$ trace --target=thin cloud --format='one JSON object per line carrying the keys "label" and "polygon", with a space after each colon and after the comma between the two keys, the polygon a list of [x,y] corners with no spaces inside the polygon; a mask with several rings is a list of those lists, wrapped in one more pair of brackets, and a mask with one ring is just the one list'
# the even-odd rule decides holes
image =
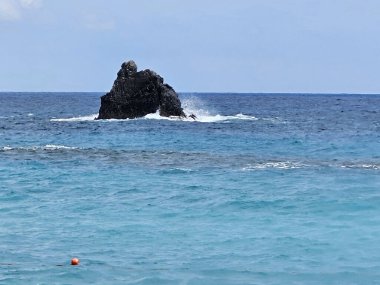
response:
{"label": "thin cloud", "polygon": [[13,21],[21,19],[22,17],[23,12],[28,9],[37,8],[41,5],[41,0],[0,0],[0,21]]}
{"label": "thin cloud", "polygon": [[16,20],[20,18],[21,16],[21,14],[18,6],[17,5],[16,1],[8,0],[0,0],[0,20]]}
{"label": "thin cloud", "polygon": [[23,8],[35,8],[40,6],[41,4],[41,0],[19,0],[20,3]]}

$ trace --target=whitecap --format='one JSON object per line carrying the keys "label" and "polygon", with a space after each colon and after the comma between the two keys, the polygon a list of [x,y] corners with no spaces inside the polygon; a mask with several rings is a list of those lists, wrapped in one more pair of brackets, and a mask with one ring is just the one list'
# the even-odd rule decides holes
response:
{"label": "whitecap", "polygon": [[197,119],[196,121],[207,123],[218,122],[228,121],[239,120],[246,120],[253,121],[258,120],[255,116],[251,116],[240,113],[239,114],[233,115],[219,115],[221,114],[204,116],[202,115],[197,115]]}
{"label": "whitecap", "polygon": [[[173,116],[168,117],[160,116],[159,110],[155,113],[148,114],[142,118],[137,119],[160,120],[178,121],[193,122],[209,123],[222,122],[227,122],[236,120],[255,121],[259,119],[254,116],[240,113],[233,115],[223,115],[219,114],[207,106],[205,104],[200,98],[192,97],[182,100],[182,106],[185,113],[187,117],[183,117]],[[93,121],[99,114],[93,114],[91,115],[69,118],[52,118],[51,121],[56,122],[72,122],[89,121]],[[123,121],[128,121],[128,119],[109,119],[105,120],[99,120],[104,122]],[[190,115],[195,115],[196,119],[191,118]]]}
{"label": "whitecap", "polygon": [[[242,114],[230,115],[227,116],[218,114],[214,115],[210,115],[200,114],[196,112],[191,112],[191,113],[186,110],[184,110],[187,117],[175,117],[177,116],[166,117],[160,116],[159,111],[155,113],[149,114],[143,117],[146,119],[157,120],[161,120],[180,121],[193,122],[210,123],[227,121],[238,120],[258,120],[256,117]],[[192,113],[196,116],[196,117],[195,121],[193,118],[189,117]]]}
{"label": "whitecap", "polygon": [[72,147],[61,145],[48,144],[41,148],[48,151],[49,150],[58,150],[62,149],[66,150],[75,149],[79,149],[76,147]]}
{"label": "whitecap", "polygon": [[14,150],[13,149],[13,148],[8,146],[5,146],[1,149],[4,151]]}
{"label": "whitecap", "polygon": [[145,119],[160,120],[181,120],[181,118],[179,117],[174,117],[176,116],[170,117],[166,117],[160,116],[159,111],[155,112],[157,113],[146,114],[148,115],[144,116]]}
{"label": "whitecap", "polygon": [[72,122],[89,121],[94,121],[98,114],[92,114],[90,115],[83,116],[68,118],[54,118],[50,119],[50,121],[57,122]]}
{"label": "whitecap", "polygon": [[241,170],[243,170],[247,171],[252,170],[274,169],[297,169],[306,167],[308,165],[303,164],[299,162],[283,161],[278,161],[276,162],[266,162],[251,164],[248,165]]}
{"label": "whitecap", "polygon": [[[159,110],[155,113],[149,114],[139,119],[160,120],[178,121],[195,122],[207,123],[222,122],[226,122],[234,120],[259,120],[254,116],[247,115],[240,113],[233,115],[222,115],[217,113],[207,106],[205,104],[200,98],[194,97],[182,99],[182,106],[185,113],[187,117],[182,117],[174,116],[168,117],[160,116]],[[93,114],[89,115],[81,116],[69,118],[51,118],[50,121],[55,122],[73,122],[90,121],[94,121],[98,116],[98,114]],[[104,122],[123,121],[127,121],[130,119],[109,119],[105,120],[99,120]],[[195,120],[188,116],[193,114],[196,116],[196,120]]]}
{"label": "whitecap", "polygon": [[355,169],[353,168],[360,169],[367,169],[380,170],[380,165],[376,164],[367,164],[363,163],[365,164],[351,164],[343,165],[341,166],[342,168]]}
{"label": "whitecap", "polygon": [[77,147],[73,147],[61,145],[48,144],[44,146],[33,146],[17,147],[5,146],[0,149],[3,151],[10,151],[14,150],[29,151],[48,150],[73,150],[78,149]]}
{"label": "whitecap", "polygon": [[200,98],[196,97],[190,97],[183,100],[182,103],[185,115],[189,116],[193,114],[196,116],[196,121],[189,117],[182,120],[189,121],[194,121],[206,123],[221,122],[225,121],[238,120],[257,120],[257,118],[253,116],[246,115],[241,113],[234,115],[223,115],[219,114],[212,109],[203,102]]}

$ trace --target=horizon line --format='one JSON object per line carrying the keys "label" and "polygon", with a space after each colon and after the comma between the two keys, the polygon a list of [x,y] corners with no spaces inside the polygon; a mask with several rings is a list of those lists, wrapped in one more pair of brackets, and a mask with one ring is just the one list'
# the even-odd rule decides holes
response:
{"label": "horizon line", "polygon": [[[221,92],[215,91],[179,91],[175,93],[182,94],[243,94],[250,95],[248,94],[265,95],[285,95],[289,94],[289,95],[293,94],[302,95],[380,95],[380,93],[360,93],[354,92],[356,93],[340,92],[248,92],[226,91]],[[32,94],[37,93],[102,93],[106,94],[110,91],[0,91],[0,93],[28,93]]]}

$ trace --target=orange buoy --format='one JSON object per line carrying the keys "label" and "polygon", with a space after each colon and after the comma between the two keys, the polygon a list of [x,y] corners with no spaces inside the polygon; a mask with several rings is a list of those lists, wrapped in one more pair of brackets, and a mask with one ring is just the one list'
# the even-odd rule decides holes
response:
{"label": "orange buoy", "polygon": [[71,265],[79,265],[80,262],[78,258],[72,258],[71,261]]}

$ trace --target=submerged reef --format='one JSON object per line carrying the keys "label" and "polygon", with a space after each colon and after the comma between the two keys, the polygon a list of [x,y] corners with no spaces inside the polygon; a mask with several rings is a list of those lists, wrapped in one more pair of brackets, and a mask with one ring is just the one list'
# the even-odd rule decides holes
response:
{"label": "submerged reef", "polygon": [[151,113],[155,113],[158,111],[161,116],[173,116],[186,117],[177,94],[171,86],[164,83],[163,78],[153,71],[149,69],[141,71],[137,71],[137,65],[133,60],[123,63],[111,90],[101,98],[101,104],[98,117],[96,119],[129,119],[141,117]]}

